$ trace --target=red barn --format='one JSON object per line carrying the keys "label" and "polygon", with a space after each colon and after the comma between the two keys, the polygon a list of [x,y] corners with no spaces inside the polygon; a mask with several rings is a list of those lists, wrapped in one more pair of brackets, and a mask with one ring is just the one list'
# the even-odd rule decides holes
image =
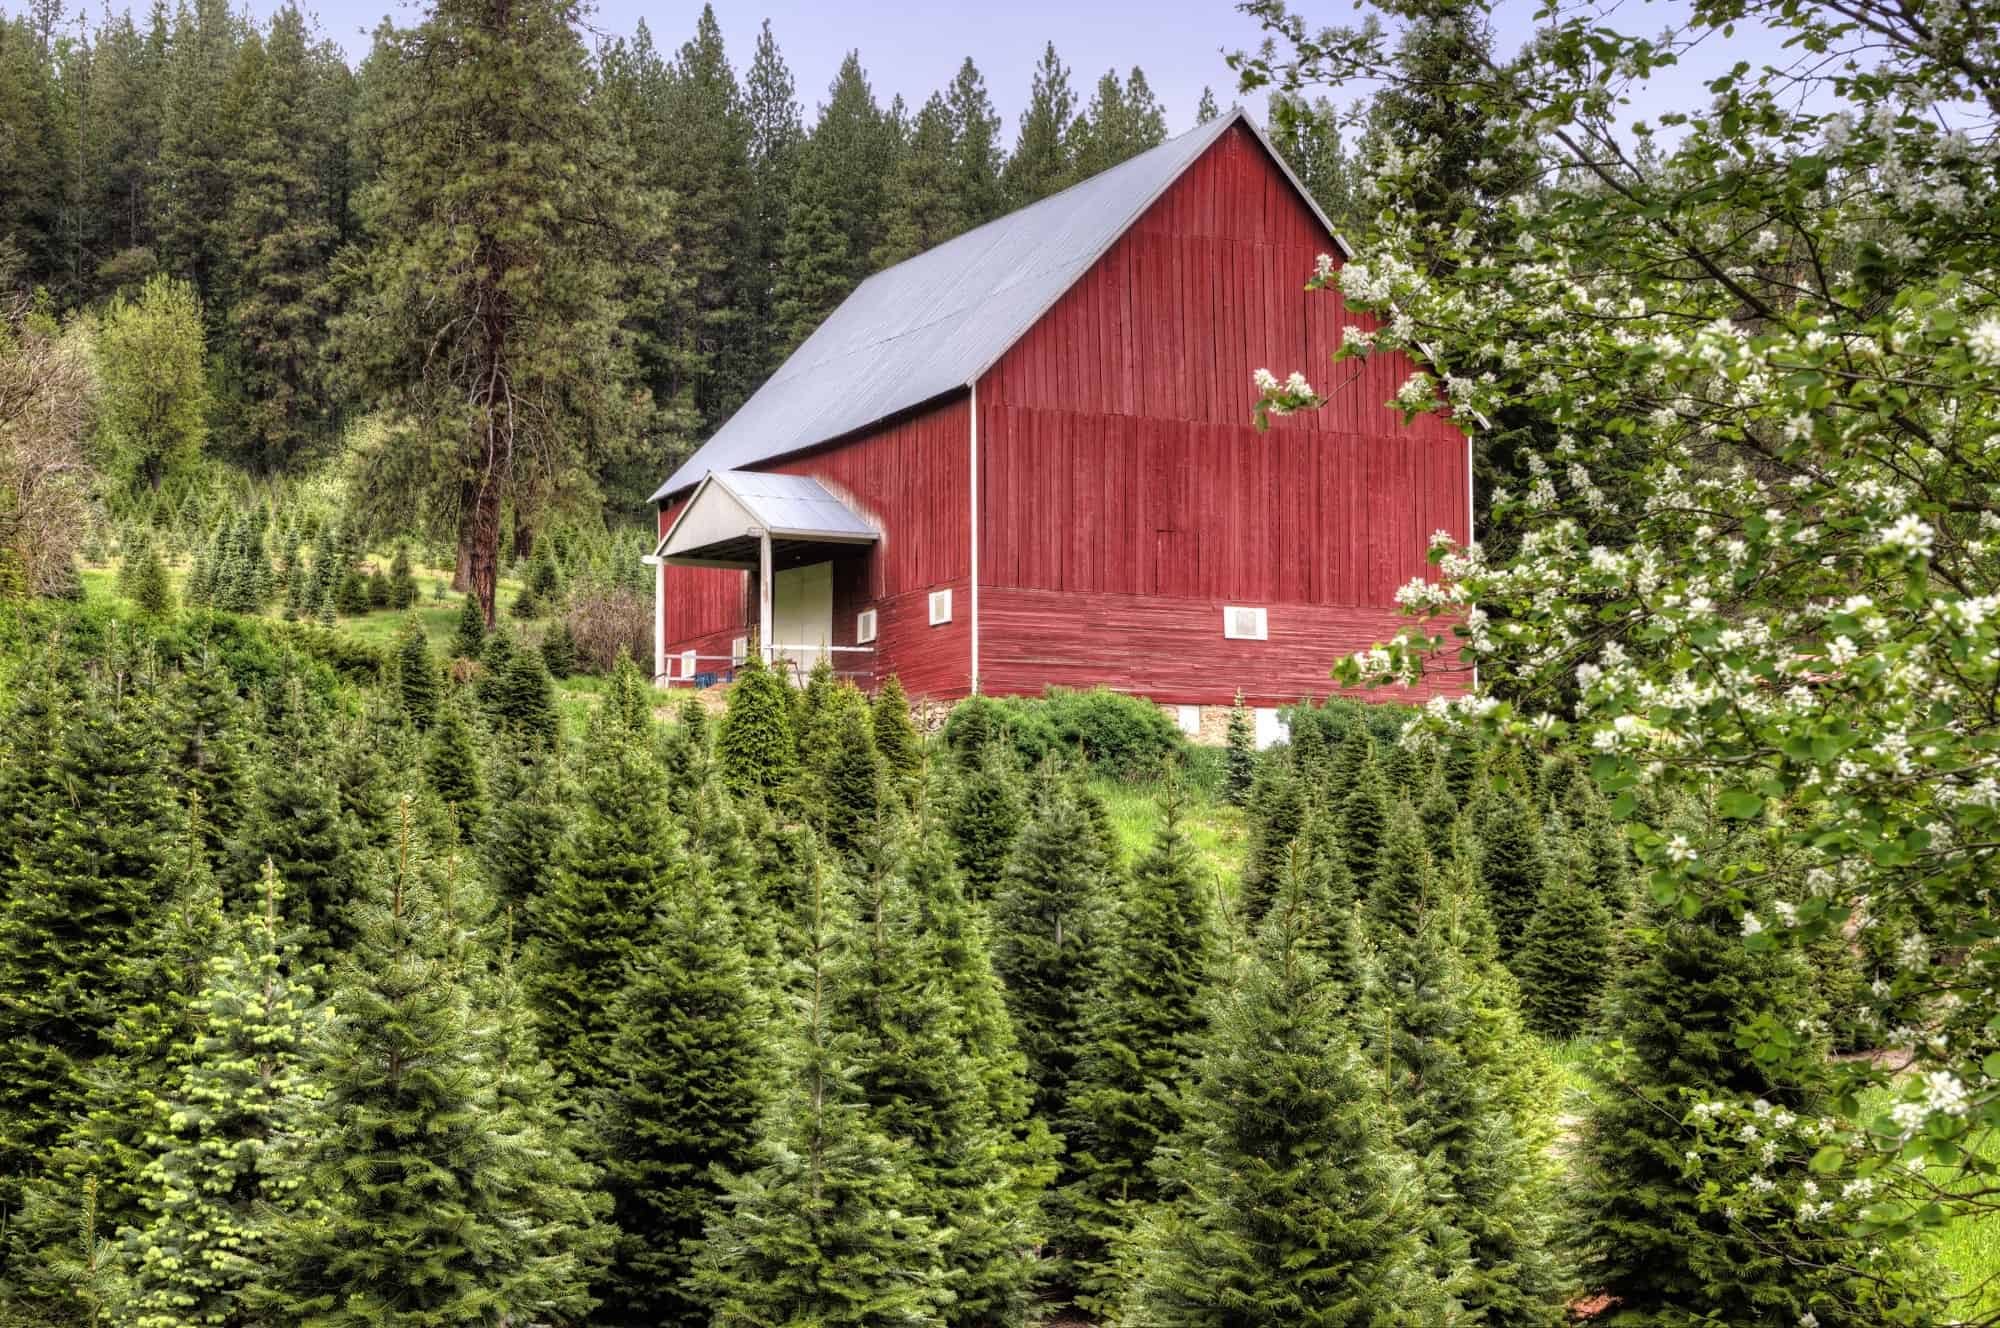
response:
{"label": "red barn", "polygon": [[[913,695],[943,698],[1103,685],[1183,706],[1182,723],[1242,692],[1261,708],[1328,693],[1331,662],[1400,629],[1393,591],[1425,571],[1430,532],[1470,536],[1470,442],[1448,422],[1427,414],[1405,426],[1388,403],[1411,368],[1395,356],[1329,366],[1347,316],[1338,294],[1303,291],[1331,228],[1253,122],[1238,111],[867,279],[712,438],[658,489],[656,674],[663,683],[724,677],[752,639],[794,666],[831,649],[837,670],[867,685],[895,673]],[[1254,370],[1304,370],[1331,403],[1258,432],[1251,425]]]}

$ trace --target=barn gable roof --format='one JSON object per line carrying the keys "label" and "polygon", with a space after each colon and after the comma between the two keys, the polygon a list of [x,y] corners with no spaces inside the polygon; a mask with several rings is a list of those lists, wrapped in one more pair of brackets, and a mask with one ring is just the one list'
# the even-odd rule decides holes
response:
{"label": "barn gable roof", "polygon": [[741,469],[794,453],[858,430],[974,383],[1106,252],[1201,154],[1235,124],[1245,124],[1329,232],[1332,226],[1255,123],[1238,109],[1045,199],[990,222],[866,279],[711,438],[652,495],[653,502],[685,490],[713,471]]}

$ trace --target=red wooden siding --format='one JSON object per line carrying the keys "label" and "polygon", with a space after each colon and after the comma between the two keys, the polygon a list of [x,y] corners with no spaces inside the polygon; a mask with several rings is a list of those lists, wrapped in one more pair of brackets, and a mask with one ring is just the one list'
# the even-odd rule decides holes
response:
{"label": "red wooden siding", "polygon": [[[1240,686],[1249,705],[1278,706],[1336,691],[1327,674],[1335,659],[1394,636],[1408,622],[1392,607],[1284,605],[1268,609],[1268,641],[1228,640],[1222,636],[1222,603],[1117,594],[1079,594],[1036,589],[988,588],[981,596],[981,691],[996,693],[1034,693],[1049,685],[1083,688],[1101,685],[1175,704],[1227,704]],[[1364,699],[1414,701],[1462,692],[1467,679],[1459,672],[1442,670],[1427,676],[1419,688],[1377,688],[1354,694]]]}
{"label": "red wooden siding", "polygon": [[[776,472],[814,475],[863,514],[885,534],[871,550],[834,557],[833,645],[852,645],[858,611],[872,606],[878,610],[876,653],[867,665],[841,657],[836,667],[871,670],[877,681],[895,672],[911,695],[950,698],[968,693],[970,665],[970,585],[969,402],[964,394],[845,441],[762,467]],[[745,634],[756,615],[747,572],[669,566],[666,570],[668,655],[692,648],[703,654],[727,652],[730,639]],[[928,622],[928,591],[954,587],[954,621],[933,628]],[[661,510],[662,534],[678,512],[679,504]]]}
{"label": "red wooden siding", "polygon": [[[1227,701],[1239,682],[1269,703],[1328,692],[1327,668],[1338,655],[1398,631],[1392,595],[1409,578],[1431,574],[1424,552],[1431,530],[1468,534],[1467,439],[1447,422],[1422,416],[1406,427],[1387,403],[1412,367],[1397,356],[1335,367],[1328,361],[1348,316],[1337,293],[1303,291],[1317,256],[1336,247],[1251,134],[1239,126],[1223,135],[980,382],[981,689],[1008,692],[1099,682],[1185,703]],[[1277,421],[1262,435],[1250,424],[1254,369],[1301,370],[1331,401],[1323,410]],[[1272,642],[1229,641],[1221,633],[1223,603],[1270,607]],[[1453,691],[1462,683],[1449,674],[1434,686]]]}

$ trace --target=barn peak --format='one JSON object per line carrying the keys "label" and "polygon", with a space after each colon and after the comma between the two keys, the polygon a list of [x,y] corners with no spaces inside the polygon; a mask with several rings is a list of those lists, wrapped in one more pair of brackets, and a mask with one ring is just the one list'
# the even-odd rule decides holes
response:
{"label": "barn peak", "polygon": [[748,468],[826,443],[973,384],[1048,311],[1184,172],[1235,125],[1244,126],[1330,234],[1332,226],[1253,120],[1239,108],[1046,198],[989,222],[865,279],[722,426],[651,496],[654,503],[686,491],[711,472]]}

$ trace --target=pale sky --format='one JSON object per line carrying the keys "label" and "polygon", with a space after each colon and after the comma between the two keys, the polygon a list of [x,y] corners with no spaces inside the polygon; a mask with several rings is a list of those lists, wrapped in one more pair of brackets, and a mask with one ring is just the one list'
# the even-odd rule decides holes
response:
{"label": "pale sky", "polygon": [[[715,0],[731,61],[742,73],[766,17],[796,80],[808,125],[846,51],[857,48],[880,101],[900,92],[913,108],[951,79],[964,56],[971,55],[985,76],[1010,144],[1044,41],[1054,40],[1082,100],[1106,68],[1139,65],[1168,112],[1171,133],[1190,128],[1202,88],[1210,85],[1224,108],[1236,99],[1224,52],[1256,45],[1262,36],[1256,24],[1223,0],[1020,0],[974,4],[924,2],[823,4],[808,0]],[[1702,80],[1739,57],[1756,63],[1781,57],[1769,34],[1740,35],[1724,51],[1718,39],[1684,69],[1663,79],[1653,90],[1653,105],[1634,108],[1642,116],[1706,103]],[[598,0],[590,25],[604,34],[628,33],[644,17],[661,49],[670,53],[692,32],[700,3]],[[417,21],[422,7],[397,0],[306,0],[324,30],[358,60],[368,47],[367,33],[385,14],[402,24]],[[1687,0],[1595,0],[1623,31],[1652,36],[1686,14]],[[1495,19],[1501,53],[1512,53],[1529,34],[1535,5],[1527,0],[1502,0]],[[1315,22],[1348,23],[1358,16],[1347,0],[1309,1],[1305,12]],[[254,15],[267,16],[277,0],[243,0]],[[1261,120],[1264,101],[1260,93],[1248,105]]]}

